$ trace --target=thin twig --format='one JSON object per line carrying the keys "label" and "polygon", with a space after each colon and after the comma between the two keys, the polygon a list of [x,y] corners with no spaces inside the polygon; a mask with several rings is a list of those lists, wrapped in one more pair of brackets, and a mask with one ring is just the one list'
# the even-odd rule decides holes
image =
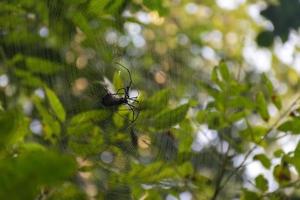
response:
{"label": "thin twig", "polygon": [[212,196],[211,200],[215,200],[220,192],[222,188],[221,186],[221,182],[224,176],[226,171],[226,167],[228,159],[228,155],[230,150],[230,146],[228,146],[227,151],[226,151],[224,160],[221,167],[220,171],[216,180],[216,185],[213,197]]}

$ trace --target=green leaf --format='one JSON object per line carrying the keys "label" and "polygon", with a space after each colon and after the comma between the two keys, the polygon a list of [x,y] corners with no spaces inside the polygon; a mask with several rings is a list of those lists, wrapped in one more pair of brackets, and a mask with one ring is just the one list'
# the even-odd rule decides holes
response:
{"label": "green leaf", "polygon": [[174,130],[176,137],[177,139],[178,137],[178,141],[180,141],[177,148],[179,153],[183,152],[187,152],[190,151],[190,148],[194,140],[192,135],[191,137],[191,135],[194,131],[191,121],[189,119],[185,119],[181,122],[180,123],[180,129],[178,129]]}
{"label": "green leaf", "polygon": [[209,128],[212,129],[221,129],[227,126],[227,123],[226,123],[224,118],[222,114],[221,113],[216,111],[211,111],[213,112],[208,112],[206,116],[206,119],[205,119],[207,123]]}
{"label": "green leaf", "polygon": [[257,154],[252,158],[255,160],[261,161],[260,162],[266,169],[270,169],[271,166],[271,162],[268,157],[264,154]]}
{"label": "green leaf", "polygon": [[253,109],[255,106],[253,102],[248,98],[241,96],[233,96],[228,99],[226,99],[226,102],[225,102],[227,106],[229,106],[233,108],[244,108]]}
{"label": "green leaf", "polygon": [[[7,199],[8,196],[10,200],[29,199],[34,199],[40,192],[39,187],[47,185],[48,186],[54,186],[61,183],[69,178],[74,175],[76,170],[76,163],[73,158],[53,152],[49,151],[34,150],[36,151],[25,152],[16,158],[3,160],[0,164],[0,170],[2,175],[0,177],[0,199]],[[11,192],[18,188],[19,188],[18,192]]]}
{"label": "green leaf", "polygon": [[262,84],[266,86],[267,89],[269,94],[272,94],[274,89],[273,88],[272,82],[271,82],[265,73],[263,73],[261,77],[262,81]]}
{"label": "green leaf", "polygon": [[41,87],[45,85],[45,83],[38,77],[34,75],[27,71],[20,69],[15,69],[14,71],[15,75],[21,79],[22,84],[27,86],[34,87]]}
{"label": "green leaf", "polygon": [[[113,78],[113,84],[115,88],[116,92],[117,92],[118,89],[123,88],[124,88],[123,82],[121,76],[121,71],[119,70],[115,72]],[[125,91],[121,91],[119,92],[123,92]]]}
{"label": "green leaf", "polygon": [[155,111],[158,110],[162,109],[166,107],[169,101],[170,96],[171,92],[170,89],[163,89],[156,93],[155,94],[144,101],[141,106],[145,108],[145,109],[149,109],[151,110],[155,109]]}
{"label": "green leaf", "polygon": [[265,143],[260,139],[267,133],[268,129],[267,128],[263,126],[259,126],[251,127],[249,126],[248,128],[239,132],[240,136],[244,139],[247,139],[253,142],[258,143],[259,141],[259,145],[263,145]]}
{"label": "green leaf", "polygon": [[236,112],[228,115],[227,118],[227,122],[228,120],[231,124],[232,123],[236,122],[245,117],[246,117],[247,113],[246,115],[246,112],[242,111],[238,112]]}
{"label": "green leaf", "polygon": [[128,115],[129,114],[129,110],[125,110],[123,106],[120,106],[118,111],[113,114],[113,121],[117,128],[118,126],[119,128],[124,126],[125,120],[129,121],[131,121],[129,120],[133,118],[128,118],[132,116]]}
{"label": "green leaf", "polygon": [[284,155],[285,155],[284,151],[281,149],[276,150],[273,154],[275,156],[273,157],[279,158],[283,156]]}
{"label": "green leaf", "polygon": [[257,42],[259,46],[264,47],[269,47],[273,44],[274,36],[273,32],[269,31],[263,31],[259,33],[256,38],[256,42]]}
{"label": "green leaf", "polygon": [[36,108],[42,119],[43,131],[43,135],[44,139],[51,141],[52,143],[56,143],[57,141],[57,137],[60,133],[61,132],[61,128],[60,124],[56,118],[50,114],[48,108],[46,110],[45,106],[40,98],[36,96],[34,96],[33,99],[34,104]]}
{"label": "green leaf", "polygon": [[152,1],[147,0],[143,0],[143,4],[147,7],[152,10],[154,10],[159,11],[157,12],[161,15],[166,15],[168,13],[168,9],[164,6],[164,1],[158,0],[150,0]]}
{"label": "green leaf", "polygon": [[101,121],[108,118],[110,114],[111,113],[105,110],[90,110],[92,111],[88,111],[80,113],[74,116],[70,121],[70,125],[74,125],[90,121],[92,121],[96,122]]}
{"label": "green leaf", "polygon": [[300,142],[298,142],[298,144],[294,152],[294,155],[291,159],[290,163],[294,165],[298,173],[300,173]]}
{"label": "green leaf", "polygon": [[221,75],[223,79],[223,81],[230,81],[231,79],[230,73],[227,66],[225,62],[221,62],[219,67]]}
{"label": "green leaf", "polygon": [[280,164],[275,166],[273,171],[273,175],[275,179],[280,185],[284,185],[290,182],[291,180],[291,173],[290,171],[287,163],[284,162]]}
{"label": "green leaf", "polygon": [[25,136],[28,132],[28,128],[29,124],[27,119],[25,118],[20,110],[16,109],[13,109],[5,112],[0,110],[0,150],[5,148],[6,147],[23,140]]}
{"label": "green leaf", "polygon": [[218,73],[217,67],[214,67],[211,73],[211,80],[216,83],[218,83],[219,82]]}
{"label": "green leaf", "polygon": [[58,118],[61,122],[64,122],[66,118],[66,114],[64,108],[59,99],[54,92],[49,88],[45,87],[46,95],[50,105],[52,109]]}
{"label": "green leaf", "polygon": [[89,12],[94,14],[96,15],[100,15],[104,13],[105,11],[104,9],[107,4],[108,4],[109,0],[104,0],[100,1],[96,0],[91,0],[89,4],[88,9]]}
{"label": "green leaf", "polygon": [[185,104],[183,105],[171,110],[167,109],[168,110],[163,111],[156,116],[153,121],[153,126],[156,128],[160,129],[169,128],[176,124],[180,122],[184,119],[189,108],[189,104]]}
{"label": "green leaf", "polygon": [[83,14],[79,12],[75,12],[77,13],[69,13],[70,16],[69,16],[72,20],[74,24],[80,28],[80,30],[84,32],[88,37],[88,39],[94,39],[93,31],[92,30],[87,20]]}
{"label": "green leaf", "polygon": [[30,71],[34,73],[45,74],[50,74],[48,75],[54,74],[62,70],[63,68],[60,64],[56,63],[50,61],[45,59],[41,59],[36,57],[27,57],[26,60],[26,66]]}
{"label": "green leaf", "polygon": [[277,95],[272,95],[271,99],[273,103],[276,107],[276,108],[280,110],[282,107],[282,103],[281,98]]}
{"label": "green leaf", "polygon": [[252,191],[246,190],[248,189],[243,189],[242,192],[242,194],[240,199],[243,200],[257,200],[261,199],[258,194]]}
{"label": "green leaf", "polygon": [[102,149],[104,142],[103,133],[100,128],[88,122],[81,124],[79,126],[68,128],[68,132],[69,138],[68,145],[72,151],[73,152],[77,154],[85,157],[91,155],[95,155],[99,154],[102,150]]}
{"label": "green leaf", "polygon": [[88,199],[88,198],[84,191],[78,186],[74,184],[70,183],[64,183],[64,184],[57,187],[56,186],[52,192],[51,190],[51,194],[49,198],[47,197],[48,200],[84,200]]}
{"label": "green leaf", "polygon": [[194,173],[194,171],[193,166],[191,162],[186,162],[181,165],[177,167],[179,168],[177,170],[180,174],[181,175],[184,177],[188,175],[190,175]]}
{"label": "green leaf", "polygon": [[261,92],[260,91],[257,95],[256,100],[257,108],[259,113],[263,120],[268,121],[270,116],[269,115],[267,102],[266,101],[263,93]]}
{"label": "green leaf", "polygon": [[204,123],[206,120],[207,113],[206,110],[200,110],[199,112],[198,110],[197,117],[196,118],[199,123]]}
{"label": "green leaf", "polygon": [[[174,178],[174,176],[175,172],[173,167],[171,167],[165,166],[165,163],[161,162],[156,162],[146,165],[135,165],[129,173],[127,177],[126,176],[127,179],[132,181],[133,183],[137,181],[137,180],[140,181],[147,183],[148,182],[150,183],[155,182],[168,178]],[[152,174],[150,177],[149,174]]]}
{"label": "green leaf", "polygon": [[268,189],[268,182],[262,174],[261,174],[255,178],[255,183],[256,187],[262,191],[263,192],[267,191]]}
{"label": "green leaf", "polygon": [[67,128],[67,133],[70,135],[76,135],[84,133],[88,133],[91,129],[92,130],[95,125],[90,122],[82,122],[84,123],[75,124],[77,125],[72,125]]}
{"label": "green leaf", "polygon": [[291,131],[290,132],[293,134],[300,134],[300,118],[294,118],[290,120],[285,122],[278,127],[278,130],[285,132]]}

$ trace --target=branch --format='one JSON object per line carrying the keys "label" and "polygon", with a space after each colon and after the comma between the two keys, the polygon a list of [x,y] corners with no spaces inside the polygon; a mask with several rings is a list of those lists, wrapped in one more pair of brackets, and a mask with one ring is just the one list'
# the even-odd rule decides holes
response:
{"label": "branch", "polygon": [[228,155],[230,150],[230,146],[229,145],[225,154],[225,157],[223,162],[218,176],[216,180],[216,185],[213,197],[212,196],[211,200],[216,200],[217,197],[222,189],[221,182],[224,176],[226,171],[226,167],[228,159]]}
{"label": "branch", "polygon": [[[297,103],[300,99],[300,95],[299,95],[286,110],[286,111],[281,114],[278,119],[274,122],[272,126],[270,126],[265,135],[248,151],[243,160],[229,175],[225,180],[222,185],[220,185],[219,191],[221,191],[232,177],[238,173],[245,165],[246,162],[249,157],[262,141],[276,128],[283,118],[284,118],[290,113],[294,106],[296,106]],[[222,181],[221,179],[220,183]]]}

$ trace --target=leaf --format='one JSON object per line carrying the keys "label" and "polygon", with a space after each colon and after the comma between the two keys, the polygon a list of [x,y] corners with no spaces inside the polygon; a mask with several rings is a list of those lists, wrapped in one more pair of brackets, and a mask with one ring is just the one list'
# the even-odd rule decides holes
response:
{"label": "leaf", "polygon": [[263,141],[261,141],[261,138],[267,133],[268,129],[266,127],[262,126],[256,126],[254,127],[249,127],[246,129],[239,132],[239,133],[243,139],[247,139],[256,143],[260,142],[259,143],[259,145],[263,145]]}
{"label": "leaf", "polygon": [[234,108],[246,108],[250,109],[254,108],[254,103],[248,98],[241,96],[233,96],[229,98],[226,101],[226,105],[231,107]]}
{"label": "leaf", "polygon": [[178,152],[180,153],[182,152],[186,152],[190,151],[191,146],[194,140],[192,135],[191,137],[191,133],[195,132],[194,131],[191,121],[187,119],[185,119],[181,122],[180,123],[180,129],[173,130],[175,131],[176,139],[177,137],[179,142],[180,141],[178,145],[176,143],[176,151],[178,148]]}
{"label": "leaf", "polygon": [[273,87],[272,83],[269,79],[265,73],[263,73],[261,77],[262,81],[262,84],[266,86],[267,89],[269,94],[272,94],[274,90]]}
{"label": "leaf", "polygon": [[104,142],[103,133],[99,127],[92,125],[90,125],[92,124],[87,122],[82,125],[76,129],[70,128],[72,129],[68,129],[69,138],[68,143],[69,148],[77,155],[80,155],[86,157],[86,156],[95,155],[99,154],[102,150],[102,149]]}
{"label": "leaf", "polygon": [[285,132],[286,132],[290,131],[293,134],[300,134],[300,118],[292,118],[294,119],[285,122],[278,127],[278,130]]}
{"label": "leaf", "polygon": [[193,166],[191,162],[186,162],[184,163],[177,167],[179,168],[177,169],[181,176],[182,175],[184,177],[188,175],[192,175],[194,172]]}
{"label": "leaf", "polygon": [[243,189],[242,192],[241,198],[239,199],[244,200],[257,200],[261,199],[258,195],[258,194],[252,191],[246,190],[248,189]]}
{"label": "leaf", "polygon": [[[164,166],[166,165],[162,162],[155,162],[150,164],[142,166],[143,165],[135,165],[131,171],[129,173],[126,178],[129,180],[133,181],[131,182],[141,181],[147,183],[157,182],[167,178],[174,178],[174,174],[175,174],[174,170],[172,167]],[[150,177],[149,174],[152,174]]]}
{"label": "leaf", "polygon": [[[116,91],[116,93],[118,89],[124,88],[123,82],[121,78],[121,71],[119,70],[115,72],[113,78],[113,84]],[[121,92],[125,92],[123,91],[118,91]]]}
{"label": "leaf", "polygon": [[269,47],[273,44],[274,36],[273,32],[269,31],[263,31],[259,33],[256,38],[256,42],[257,42],[259,46],[264,47]]}
{"label": "leaf", "polygon": [[227,66],[225,62],[221,62],[219,67],[220,71],[223,81],[230,81],[231,79],[230,73]]}
{"label": "leaf", "polygon": [[294,165],[298,173],[300,173],[300,142],[298,142],[298,144],[294,152],[294,155],[291,159],[290,163]]}
{"label": "leaf", "polygon": [[74,126],[74,125],[69,126],[67,129],[67,133],[70,135],[78,135],[80,134],[89,132],[94,126],[95,125],[90,122],[85,122],[78,124]]}
{"label": "leaf", "polygon": [[57,136],[60,134],[61,130],[60,124],[57,119],[54,118],[45,107],[42,102],[40,98],[36,96],[34,96],[33,99],[34,104],[38,112],[42,119],[43,131],[43,135],[44,139],[51,141],[52,143],[56,143],[57,141]]}
{"label": "leaf", "polygon": [[94,14],[96,15],[100,15],[105,12],[104,9],[106,5],[107,3],[108,5],[109,0],[104,0],[100,1],[96,0],[91,0],[89,4],[88,9],[89,12]]}
{"label": "leaf", "polygon": [[270,169],[271,166],[271,162],[268,157],[264,154],[257,154],[252,158],[255,160],[261,161],[260,162],[266,169]]}
{"label": "leaf", "polygon": [[146,108],[147,109],[151,109],[151,110],[155,109],[155,111],[158,110],[163,109],[167,106],[170,96],[171,92],[170,89],[163,89],[165,90],[160,90],[160,91],[156,93],[152,96],[144,101],[141,106]]}
{"label": "leaf", "polygon": [[271,99],[273,103],[276,107],[276,108],[280,110],[282,107],[282,103],[281,98],[277,95],[272,95]]}
{"label": "leaf", "polygon": [[211,80],[216,83],[218,83],[219,82],[218,73],[217,67],[214,67],[211,73]]}
{"label": "leaf", "polygon": [[47,98],[52,109],[58,118],[61,122],[64,122],[66,118],[66,114],[64,108],[59,99],[53,91],[49,88],[45,87],[45,90]]}
{"label": "leaf", "polygon": [[256,99],[257,108],[259,113],[263,120],[268,121],[270,116],[269,115],[267,102],[266,101],[263,93],[262,92],[258,92]]}
{"label": "leaf", "polygon": [[262,174],[261,174],[255,178],[255,183],[256,187],[262,191],[263,192],[267,191],[268,189],[268,182]]}
{"label": "leaf", "polygon": [[207,113],[206,110],[200,110],[199,112],[198,110],[197,117],[196,118],[199,123],[204,123],[206,120]]}
{"label": "leaf", "polygon": [[275,156],[273,157],[279,158],[283,156],[285,154],[283,150],[281,149],[276,150],[273,154]]}
{"label": "leaf", "polygon": [[176,124],[180,122],[184,119],[189,108],[189,104],[185,104],[183,105],[171,110],[168,109],[160,113],[154,118],[153,122],[153,126],[156,128],[160,129],[169,128]]}
{"label": "leaf", "polygon": [[131,121],[130,120],[130,118],[128,116],[129,111],[124,110],[120,110],[120,108],[123,108],[121,107],[120,106],[119,111],[114,113],[113,116],[113,121],[115,126],[121,128],[119,127],[123,127],[125,122],[125,120]]}
{"label": "leaf", "polygon": [[[1,175],[0,178],[0,199],[7,199],[8,196],[10,200],[27,199],[34,199],[40,192],[38,188],[45,185],[50,186],[54,186],[68,179],[75,174],[76,168],[76,164],[75,160],[71,157],[63,155],[50,151],[33,150],[33,151],[25,152],[17,157],[12,159],[6,159],[1,161],[0,166]],[[18,192],[11,192],[18,188],[19,188]]]}
{"label": "leaf", "polygon": [[23,141],[23,140],[25,136],[28,132],[28,125],[29,125],[28,121],[23,115],[21,111],[17,109],[13,109],[5,112],[1,111],[0,112],[0,150],[15,143],[19,141]]}
{"label": "leaf", "polygon": [[143,4],[151,10],[155,10],[161,15],[166,15],[168,13],[168,9],[164,6],[164,1],[158,0],[153,0],[149,1],[147,0],[143,0]]}
{"label": "leaf", "polygon": [[30,71],[34,73],[45,74],[50,74],[48,75],[54,74],[60,71],[62,71],[63,67],[58,63],[55,63],[45,59],[41,59],[36,57],[27,57],[26,60],[26,66],[29,70]]}
{"label": "leaf", "polygon": [[78,186],[72,183],[64,183],[64,184],[54,188],[55,189],[51,191],[51,196],[50,194],[49,198],[47,197],[48,200],[70,200],[74,199],[79,200],[84,200],[88,199],[88,198],[84,191]]}
{"label": "leaf", "polygon": [[226,123],[224,118],[222,114],[221,113],[216,111],[211,111],[213,112],[208,112],[206,116],[206,121],[208,125],[209,128],[212,129],[221,129],[227,126],[227,123]]}
{"label": "leaf", "polygon": [[82,13],[78,12],[74,13],[73,12],[71,16],[70,14],[70,17],[72,20],[74,24],[75,25],[79,27],[81,31],[82,31],[86,34],[88,38],[94,39],[93,31],[92,30],[87,20]]}
{"label": "leaf", "polygon": [[32,87],[40,87],[45,85],[45,84],[39,77],[35,76],[29,72],[21,69],[15,69],[14,71],[15,75],[21,79],[23,85],[24,85]]}
{"label": "leaf", "polygon": [[70,125],[74,125],[90,121],[94,121],[96,122],[101,121],[109,117],[110,112],[109,112],[105,110],[90,110],[92,111],[88,111],[80,113],[74,116],[70,121]]}
{"label": "leaf", "polygon": [[280,164],[275,166],[273,171],[273,175],[275,179],[280,185],[284,185],[290,182],[291,178],[291,173],[290,171],[287,163],[284,162]]}

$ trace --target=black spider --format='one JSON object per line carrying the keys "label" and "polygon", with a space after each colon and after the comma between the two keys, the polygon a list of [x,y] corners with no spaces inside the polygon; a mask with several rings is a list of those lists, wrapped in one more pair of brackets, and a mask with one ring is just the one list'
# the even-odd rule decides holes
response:
{"label": "black spider", "polygon": [[[110,107],[124,105],[124,104],[129,106],[129,107],[132,112],[132,116],[133,116],[131,121],[132,123],[135,122],[138,116],[139,112],[137,108],[133,103],[139,103],[139,101],[135,99],[138,97],[130,97],[129,94],[132,84],[132,80],[130,71],[124,66],[119,63],[115,63],[122,67],[128,72],[130,81],[128,86],[127,86],[123,88],[119,88],[116,93],[110,93],[108,89],[105,88],[106,92],[106,93],[102,98],[102,102],[103,106],[108,107]],[[118,96],[120,95],[125,95],[122,97]],[[123,91],[123,92],[120,91],[124,90]]]}

